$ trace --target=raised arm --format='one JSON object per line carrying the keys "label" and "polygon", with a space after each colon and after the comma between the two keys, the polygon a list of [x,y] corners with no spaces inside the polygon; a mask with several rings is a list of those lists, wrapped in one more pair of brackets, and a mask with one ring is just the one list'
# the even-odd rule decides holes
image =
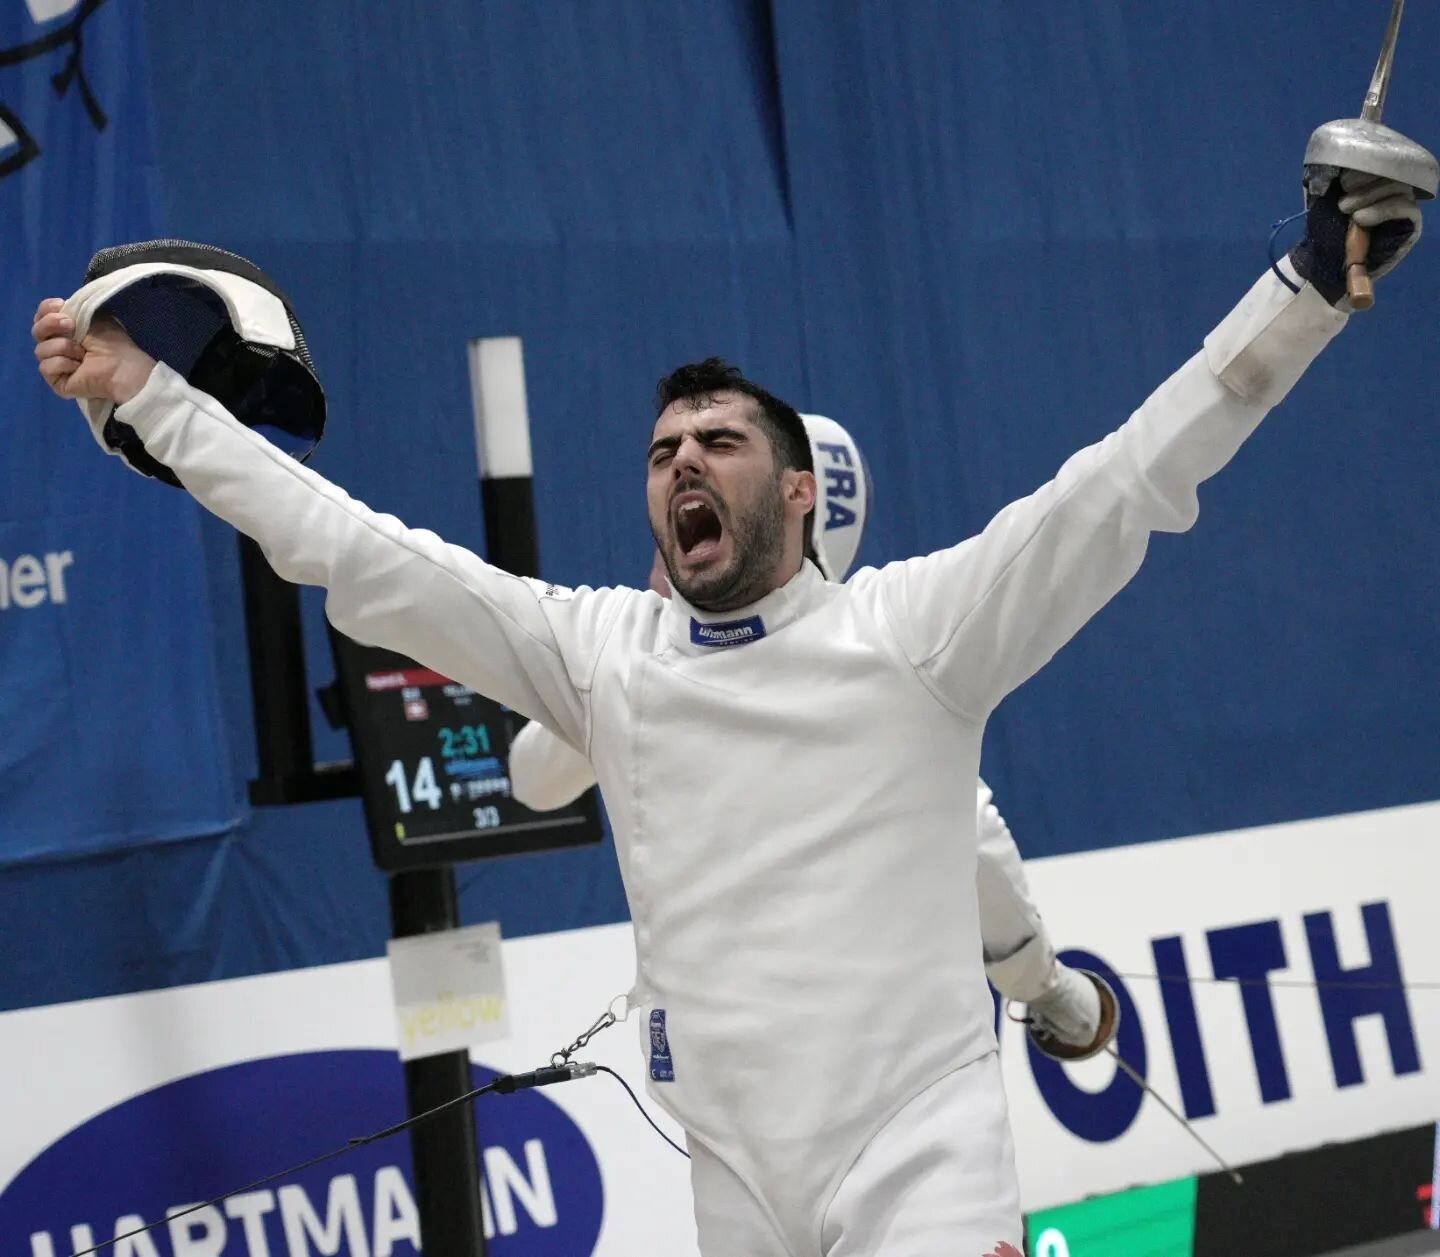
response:
{"label": "raised arm", "polygon": [[1198,517],[1197,486],[1226,464],[1272,406],[1279,402],[1346,320],[1309,283],[1294,293],[1268,272],[1205,341],[1203,349],[1159,387],[1121,428],[1070,458],[1049,484],[1002,510],[980,534],[954,548],[896,564],[874,574],[893,627],[909,660],[939,699],[961,714],[982,721],[1007,693],[1029,677],[1132,577],[1143,559],[1152,531],[1184,532]]}
{"label": "raised arm", "polygon": [[523,728],[511,744],[508,767],[514,798],[535,811],[547,811],[562,807],[576,799],[597,780],[588,758],[542,724],[532,721]]}
{"label": "raised arm", "polygon": [[[42,371],[55,390],[68,397],[104,396],[121,403],[118,415],[138,432],[148,452],[174,471],[189,492],[211,511],[257,541],[275,570],[286,580],[325,587],[327,614],[336,627],[360,641],[397,650],[535,719],[542,719],[581,745],[586,738],[585,696],[603,640],[627,594],[622,590],[569,590],[503,573],[464,549],[370,509],[243,426],[213,398],[196,390],[164,364],[154,364],[116,328],[101,328],[67,353],[42,356]],[[42,305],[34,334],[42,349],[67,334],[62,313]]]}

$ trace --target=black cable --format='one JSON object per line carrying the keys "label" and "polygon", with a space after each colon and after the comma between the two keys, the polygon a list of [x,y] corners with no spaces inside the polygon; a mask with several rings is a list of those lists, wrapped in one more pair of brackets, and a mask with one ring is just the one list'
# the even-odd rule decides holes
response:
{"label": "black cable", "polygon": [[607,1066],[567,1062],[563,1064],[548,1066],[523,1074],[502,1075],[490,1082],[398,1123],[364,1136],[354,1137],[342,1146],[265,1177],[126,1232],[86,1249],[73,1252],[69,1257],[84,1257],[198,1211],[218,1204],[233,1196],[249,1192],[364,1146],[393,1136],[421,1122],[488,1093],[505,1094],[590,1076],[597,1072],[607,1073],[619,1082],[646,1121],[665,1142],[688,1159],[689,1154],[665,1134],[650,1116],[624,1078]]}
{"label": "black cable", "polygon": [[[393,1136],[434,1116],[489,1093],[510,1094],[517,1090],[549,1085],[602,1072],[616,1079],[649,1126],[676,1151],[690,1160],[690,1155],[657,1125],[622,1075],[605,1065],[574,1064],[567,1061],[564,1065],[546,1067],[524,1074],[499,1076],[493,1081],[402,1121],[365,1136],[354,1137],[342,1146],[228,1192],[74,1253],[69,1257],[86,1257],[110,1246],[236,1196],[296,1174],[355,1149]],[[1424,982],[1313,981],[1258,978],[1224,978],[1174,974],[1116,973],[1122,979],[1216,984],[1288,986],[1312,988],[1393,989],[1440,989],[1440,983]],[[1023,1022],[1029,1018],[1011,1018]]]}
{"label": "black cable", "polygon": [[624,1089],[641,1114],[649,1124],[662,1139],[683,1156],[690,1160],[690,1154],[673,1141],[654,1121],[639,1100],[629,1085],[621,1075],[609,1067],[602,1065],[597,1065],[595,1070],[608,1074],[616,1079]]}
{"label": "black cable", "polygon": [[[195,1205],[75,1253],[70,1257],[86,1257],[118,1242],[168,1224],[171,1220],[217,1204],[233,1196],[248,1192],[282,1178],[297,1174],[304,1170],[368,1144],[390,1137],[424,1120],[490,1092],[505,1092],[528,1086],[545,1085],[545,1081],[562,1081],[559,1077],[542,1081],[522,1081],[537,1075],[507,1075],[452,1099],[401,1122],[368,1135],[353,1138],[344,1145],[246,1185],[223,1193],[210,1200]],[[508,1089],[502,1085],[508,1082],[512,1084]],[[583,1076],[577,1073],[568,1077]]]}

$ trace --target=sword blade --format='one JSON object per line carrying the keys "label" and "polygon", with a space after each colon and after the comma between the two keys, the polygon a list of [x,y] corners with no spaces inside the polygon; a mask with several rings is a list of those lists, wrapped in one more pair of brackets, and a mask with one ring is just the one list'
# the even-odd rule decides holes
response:
{"label": "sword blade", "polygon": [[1390,17],[1379,58],[1361,110],[1361,118],[1373,122],[1380,123],[1388,91],[1394,54],[1405,0],[1393,0]]}
{"label": "sword blade", "polygon": [[1158,1102],[1205,1150],[1237,1185],[1243,1184],[1243,1177],[1233,1168],[1200,1136],[1191,1123],[1168,1102],[1126,1061],[1121,1057],[1112,1044],[1106,1044],[1106,1050],[1115,1060],[1120,1069],[1124,1072],[1146,1093]]}

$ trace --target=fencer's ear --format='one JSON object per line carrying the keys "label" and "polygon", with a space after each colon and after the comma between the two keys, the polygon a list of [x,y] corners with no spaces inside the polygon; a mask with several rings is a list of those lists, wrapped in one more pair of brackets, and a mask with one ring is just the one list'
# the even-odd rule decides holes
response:
{"label": "fencer's ear", "polygon": [[788,501],[802,507],[807,515],[815,507],[817,498],[817,483],[814,474],[808,471],[792,469],[787,472],[786,496]]}

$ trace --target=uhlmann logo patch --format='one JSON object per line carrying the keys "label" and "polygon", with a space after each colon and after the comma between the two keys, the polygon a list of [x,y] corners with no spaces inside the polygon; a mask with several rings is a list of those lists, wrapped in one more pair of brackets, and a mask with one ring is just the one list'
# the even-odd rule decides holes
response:
{"label": "uhlmann logo patch", "polygon": [[766,635],[763,619],[758,615],[735,621],[709,624],[699,622],[692,618],[690,635],[693,644],[705,647],[727,647],[745,644],[758,640]]}

